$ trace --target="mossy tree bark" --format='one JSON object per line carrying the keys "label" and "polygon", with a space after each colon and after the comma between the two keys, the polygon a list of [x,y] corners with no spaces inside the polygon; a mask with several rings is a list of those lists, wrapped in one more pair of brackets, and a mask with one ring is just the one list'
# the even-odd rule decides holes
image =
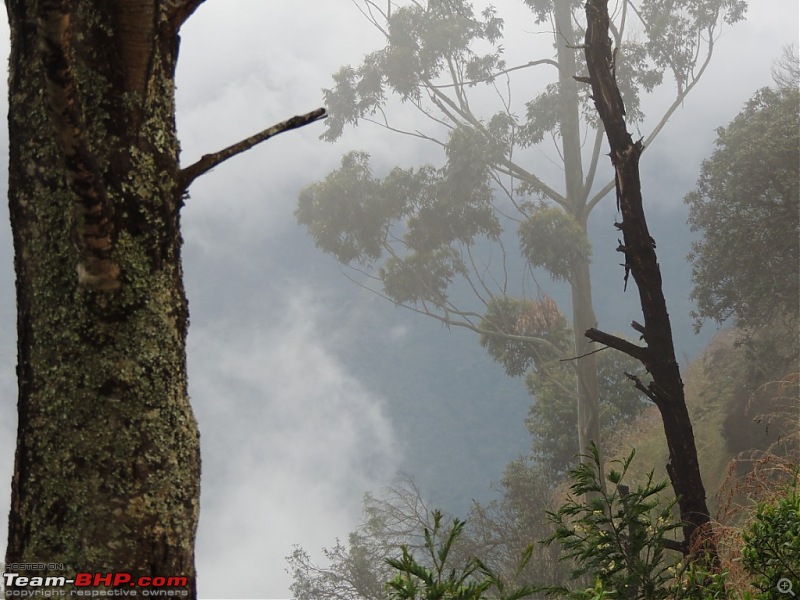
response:
{"label": "mossy tree bark", "polygon": [[174,116],[174,78],[178,47],[178,34],[154,1],[60,3],[6,0],[12,38],[9,84],[9,198],[17,274],[19,415],[17,452],[13,479],[7,563],[64,563],[75,571],[127,571],[135,575],[186,576],[194,589],[194,539],[199,507],[199,435],[187,395],[185,360],[187,313],[180,262],[178,150]]}
{"label": "mossy tree bark", "polygon": [[[214,165],[282,131],[322,118],[321,110],[270,129],[232,149],[209,156],[187,176],[179,167],[174,110],[174,81],[181,25],[204,0],[6,0],[11,36],[9,91],[9,199],[17,275],[19,418],[6,563],[63,563],[72,571],[123,571],[138,576],[183,576],[195,596],[194,542],[199,510],[200,473],[199,432],[187,395],[185,349],[188,314],[182,279],[179,215],[187,185]],[[27,571],[25,575],[65,575]]]}

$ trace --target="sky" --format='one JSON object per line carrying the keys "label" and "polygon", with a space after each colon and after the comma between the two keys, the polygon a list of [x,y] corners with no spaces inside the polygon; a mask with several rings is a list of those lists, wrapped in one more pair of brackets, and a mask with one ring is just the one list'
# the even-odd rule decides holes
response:
{"label": "sky", "polygon": [[[297,543],[319,558],[319,549],[343,538],[359,523],[362,493],[389,485],[408,451],[387,410],[388,393],[364,382],[342,359],[342,350],[356,343],[374,303],[355,288],[345,303],[326,286],[338,273],[332,261],[327,272],[286,255],[277,240],[306,235],[293,218],[298,190],[328,173],[346,150],[363,148],[385,163],[410,166],[431,158],[431,150],[370,127],[349,130],[336,146],[318,140],[324,126],[318,123],[278,137],[222,165],[195,182],[183,213],[184,259],[191,317],[188,352],[190,392],[202,433],[203,487],[197,549],[200,596],[206,598],[289,598],[285,558]],[[257,0],[208,0],[184,27],[178,78],[178,123],[184,165],[288,117],[323,106],[321,89],[330,85],[330,75],[342,65],[357,64],[364,54],[379,47],[380,39],[347,0],[295,0],[291,3]],[[708,72],[649,153],[645,189],[677,181],[686,188],[680,195],[651,195],[651,215],[683,210],[681,199],[697,177],[700,161],[711,153],[715,128],[730,121],[756,89],[770,83],[770,66],[785,44],[798,41],[798,5],[796,0],[752,1],[747,22],[723,28]],[[12,253],[9,226],[0,227],[0,539],[5,540],[16,421],[15,338]],[[536,26],[517,0],[498,0],[498,14],[508,17],[505,44],[511,56],[523,56],[536,37]],[[396,343],[407,334],[402,325],[371,333]],[[5,190],[7,132],[2,131],[0,181]],[[0,54],[8,51],[8,33],[4,22],[0,34]],[[680,261],[689,249],[675,248],[674,259]],[[2,203],[0,221],[8,223],[6,204]]]}

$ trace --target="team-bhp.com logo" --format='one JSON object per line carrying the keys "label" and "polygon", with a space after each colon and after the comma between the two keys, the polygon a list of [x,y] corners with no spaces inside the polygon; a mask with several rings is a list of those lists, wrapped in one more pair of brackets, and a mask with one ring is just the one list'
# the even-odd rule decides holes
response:
{"label": "team-bhp.com logo", "polygon": [[[185,597],[189,595],[187,577],[183,576],[144,576],[136,577],[126,572],[79,572],[70,578],[63,576],[29,576],[22,573],[7,572],[2,574],[5,598],[23,598],[80,596],[98,597],[107,596],[122,597],[126,596],[163,597]],[[65,590],[68,585],[71,589]]]}

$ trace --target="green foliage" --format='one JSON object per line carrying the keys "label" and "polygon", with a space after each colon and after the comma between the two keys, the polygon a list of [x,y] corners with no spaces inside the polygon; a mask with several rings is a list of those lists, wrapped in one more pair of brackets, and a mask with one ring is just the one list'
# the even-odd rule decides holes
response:
{"label": "green foliage", "polygon": [[[461,0],[434,0],[424,6],[420,3],[394,8],[386,17],[386,23],[379,25],[386,36],[387,45],[383,48],[368,55],[358,69],[347,66],[334,75],[334,87],[324,90],[325,103],[330,115],[326,122],[328,127],[322,138],[332,142],[340,137],[346,124],[357,125],[360,119],[376,113],[385,103],[389,93],[397,95],[402,101],[418,101],[421,97],[420,84],[435,79],[456,60],[459,68],[471,79],[491,78],[495,72],[505,67],[501,48],[496,45],[502,34],[503,20],[497,17],[493,8],[489,7],[477,17],[470,3]],[[488,54],[477,54],[470,47],[477,42],[488,42],[493,48]]]}
{"label": "green foliage", "polygon": [[798,357],[798,313],[800,309],[800,279],[797,268],[800,258],[800,90],[793,85],[776,89],[766,88],[758,91],[741,112],[728,126],[717,130],[716,151],[703,164],[696,190],[686,196],[692,230],[702,232],[702,239],[693,245],[692,259],[694,284],[693,297],[697,302],[699,318],[723,321],[731,317],[747,334],[754,358],[766,356],[769,364],[787,363]]}
{"label": "green foliage", "polygon": [[508,376],[521,376],[530,368],[542,369],[568,352],[571,344],[571,334],[565,318],[560,313],[556,304],[549,296],[543,295],[540,299],[536,300],[499,296],[490,300],[480,323],[481,334],[480,341],[494,361],[503,365]]}
{"label": "green foliage", "polygon": [[691,79],[696,62],[697,32],[701,31],[713,35],[719,20],[729,24],[743,20],[748,4],[743,0],[643,0],[640,5],[638,12],[649,26],[648,37],[646,46],[649,57],[658,69],[669,70],[680,88],[685,88]]}
{"label": "green foliage", "polygon": [[457,252],[448,247],[425,252],[418,252],[406,257],[391,256],[384,267],[379,270],[379,277],[384,283],[384,293],[397,304],[431,301],[438,306],[445,306],[448,288],[457,274],[464,272],[464,266]]}
{"label": "green foliage", "polygon": [[766,599],[781,598],[779,583],[784,578],[796,588],[800,579],[800,496],[796,472],[794,485],[780,498],[758,503],[755,514],[743,530],[741,561],[752,578],[749,583],[758,593],[743,589],[728,589],[728,572],[713,566],[701,557],[682,556],[678,562],[667,557],[665,540],[671,539],[671,533],[682,525],[672,517],[675,500],[666,503],[660,496],[668,482],[654,483],[652,470],[644,483],[632,491],[622,483],[634,457],[633,451],[624,461],[613,461],[621,468],[608,470],[607,479],[613,491],[605,490],[598,479],[599,454],[592,444],[592,452],[585,462],[569,472],[572,495],[557,512],[548,514],[556,530],[544,543],[549,545],[558,542],[562,550],[561,560],[574,562],[573,578],[590,576],[595,583],[591,588],[571,590],[563,586],[547,587],[547,595],[586,600],[611,598],[691,600]]}
{"label": "green foliage", "polygon": [[356,263],[367,266],[380,260],[384,261],[378,273],[385,294],[395,302],[412,304],[429,302],[438,307],[445,306],[449,287],[457,277],[468,275],[461,255],[463,250],[471,247],[479,235],[495,240],[502,231],[492,207],[486,163],[479,145],[470,140],[470,131],[452,131],[447,164],[440,170],[427,165],[415,170],[395,168],[382,180],[373,176],[368,154],[354,151],[343,156],[340,167],[321,181],[307,187],[300,194],[296,216],[299,223],[306,225],[317,246],[344,264]]}
{"label": "green foliage", "polygon": [[[402,216],[405,208],[403,196],[388,197],[384,195],[382,183],[372,176],[368,153],[352,152],[343,156],[340,169],[332,172],[322,181],[305,188],[300,195],[296,215],[298,222],[307,226],[318,247],[334,256],[343,263],[357,262],[367,264],[381,257],[391,221]],[[414,179],[414,173],[406,173],[408,179]]]}
{"label": "green foliage", "polygon": [[545,268],[554,280],[571,281],[575,269],[580,265],[590,262],[591,254],[591,247],[585,229],[571,216],[561,209],[545,206],[541,206],[536,208],[520,226],[519,235],[522,253],[530,265]]}
{"label": "green foliage", "polygon": [[457,128],[450,132],[447,148],[447,161],[444,167],[435,172],[437,176],[428,186],[422,198],[417,198],[407,224],[409,231],[405,239],[409,247],[416,250],[422,250],[456,242],[471,245],[476,237],[483,236],[496,240],[502,231],[492,204],[493,197],[489,182],[489,149],[482,138],[473,131],[463,128]]}
{"label": "green foliage", "polygon": [[[536,402],[532,404],[526,423],[533,439],[533,454],[554,475],[565,474],[580,450],[574,433],[577,427],[576,393],[577,383],[574,363],[562,359],[570,357],[574,335],[552,299],[545,295],[536,300],[498,296],[489,301],[480,323],[481,334],[480,341],[494,360],[502,365],[508,375],[513,377],[526,375],[526,386]],[[602,438],[607,439],[618,429],[638,417],[646,405],[641,394],[632,386],[626,372],[647,380],[645,369],[634,359],[620,352],[601,352],[597,357],[599,415]]]}
{"label": "green foliage", "polygon": [[[564,474],[574,464],[580,449],[573,433],[577,427],[577,418],[575,391],[577,384],[574,368],[571,363],[557,361],[546,369],[529,372],[526,378],[526,385],[531,393],[536,395],[536,402],[531,405],[526,423],[533,440],[533,452],[535,457],[553,473]],[[608,351],[597,354],[598,395],[601,441],[605,442],[621,429],[635,420],[647,405],[642,396],[632,385],[625,373],[631,373],[646,381],[647,377],[643,367],[632,358],[619,352]]]}
{"label": "green foliage", "polygon": [[[495,590],[490,597],[497,600],[518,600],[532,595],[535,591],[531,586],[515,587],[507,590],[505,584],[477,558],[470,559],[465,566],[458,568],[451,568],[449,561],[453,546],[463,533],[465,521],[454,519],[448,531],[442,527],[443,514],[434,510],[432,529],[424,528],[424,562],[419,562],[406,546],[402,547],[402,558],[388,558],[387,563],[399,572],[396,576],[387,583],[391,600],[475,600],[488,599],[490,590]],[[522,556],[521,564],[522,568],[530,557],[530,551]]]}
{"label": "green foliage", "polygon": [[[565,588],[550,588],[549,593],[577,599],[607,597],[638,598],[650,600],[670,597],[670,583],[674,578],[674,573],[664,555],[664,541],[672,531],[680,527],[671,514],[674,502],[664,504],[658,496],[668,486],[666,481],[655,483],[651,473],[645,484],[631,491],[622,482],[634,457],[633,451],[625,461],[615,461],[621,470],[609,469],[607,477],[613,491],[606,491],[598,478],[599,456],[596,446],[592,445],[592,454],[581,464],[570,472],[572,497],[556,512],[549,515],[556,528],[554,534],[544,542],[548,544],[558,541],[562,548],[562,560],[575,560],[574,577],[590,574],[596,578],[597,584],[593,589],[582,591],[571,591]],[[575,500],[588,495],[589,501]]]}
{"label": "green foliage", "polygon": [[785,496],[772,503],[767,502],[759,504],[755,517],[743,534],[745,544],[742,554],[742,560],[747,570],[753,577],[752,585],[762,592],[754,597],[760,599],[775,598],[778,582],[782,579],[788,579],[796,591],[800,585],[800,491],[796,485]]}

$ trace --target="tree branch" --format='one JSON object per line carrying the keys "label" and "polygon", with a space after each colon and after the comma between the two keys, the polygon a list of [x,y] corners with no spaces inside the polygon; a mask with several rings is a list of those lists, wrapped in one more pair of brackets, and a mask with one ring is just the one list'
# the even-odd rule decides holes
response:
{"label": "tree branch", "polygon": [[534,61],[530,61],[524,64],[509,68],[500,70],[485,77],[473,80],[463,81],[458,83],[430,85],[432,88],[439,89],[454,87],[460,87],[478,84],[479,83],[490,82],[500,75],[507,74],[517,70],[525,69],[531,67],[546,64],[553,66],[558,67],[558,63],[554,60],[550,59],[542,59]]}
{"label": "tree branch", "polygon": [[615,349],[620,351],[640,361],[646,367],[648,367],[650,360],[648,348],[639,346],[621,338],[601,331],[594,328],[590,328],[585,332],[585,336],[594,341]]}
{"label": "tree branch", "polygon": [[161,5],[162,9],[167,15],[167,20],[171,27],[173,32],[177,33],[181,27],[201,4],[206,0],[163,0]]}
{"label": "tree branch", "polygon": [[[510,172],[514,172],[518,178],[535,187],[544,194],[562,207],[567,207],[567,203],[566,198],[548,186],[540,179],[507,158],[500,158],[497,163],[507,168]],[[430,81],[424,80],[424,85],[431,95],[432,101],[437,99],[441,101],[439,105],[440,109],[446,112],[442,105],[447,104],[453,112],[463,119],[470,125],[488,137],[485,127],[472,113],[463,111],[453,100],[439,90],[433,87]]]}
{"label": "tree branch", "polygon": [[696,85],[709,65],[713,52],[714,43],[713,38],[710,38],[707,55],[696,76],[692,78],[690,82],[685,89],[679,91],[674,100],[652,131],[643,142],[645,148],[651,144],[667,123],[672,115],[682,104],[686,97]]}
{"label": "tree branch", "polygon": [[645,394],[649,399],[655,403],[657,402],[657,397],[655,393],[649,387],[645,386],[639,377],[633,374],[624,371],[625,376],[629,379],[634,382],[634,387],[638,390]]}
{"label": "tree branch", "polygon": [[[668,122],[671,117],[682,104],[685,99],[699,81],[709,64],[713,53],[714,42],[712,37],[709,41],[709,47],[704,61],[697,74],[684,89],[679,91],[672,103],[662,116],[654,128],[643,141],[642,146],[642,152],[650,145],[659,134]],[[615,181],[612,179],[599,191],[595,194],[587,206],[589,213],[615,186]]]}
{"label": "tree branch", "polygon": [[[589,170],[585,178],[582,196],[582,201],[585,205],[593,185],[597,169],[603,139],[604,129],[601,122],[597,127],[591,158]],[[595,203],[587,206],[587,213],[588,215],[594,207]]]}
{"label": "tree branch", "polygon": [[263,131],[213,154],[203,155],[200,160],[180,171],[180,184],[182,191],[186,191],[193,181],[223,162],[283,132],[302,127],[326,117],[326,111],[323,107],[302,115],[295,116],[285,121],[276,124]]}
{"label": "tree branch", "polygon": [[596,354],[609,348],[611,346],[604,346],[604,347],[596,349],[586,353],[576,356],[564,358],[559,359],[559,362],[566,362],[575,361],[580,359],[586,357]]}

